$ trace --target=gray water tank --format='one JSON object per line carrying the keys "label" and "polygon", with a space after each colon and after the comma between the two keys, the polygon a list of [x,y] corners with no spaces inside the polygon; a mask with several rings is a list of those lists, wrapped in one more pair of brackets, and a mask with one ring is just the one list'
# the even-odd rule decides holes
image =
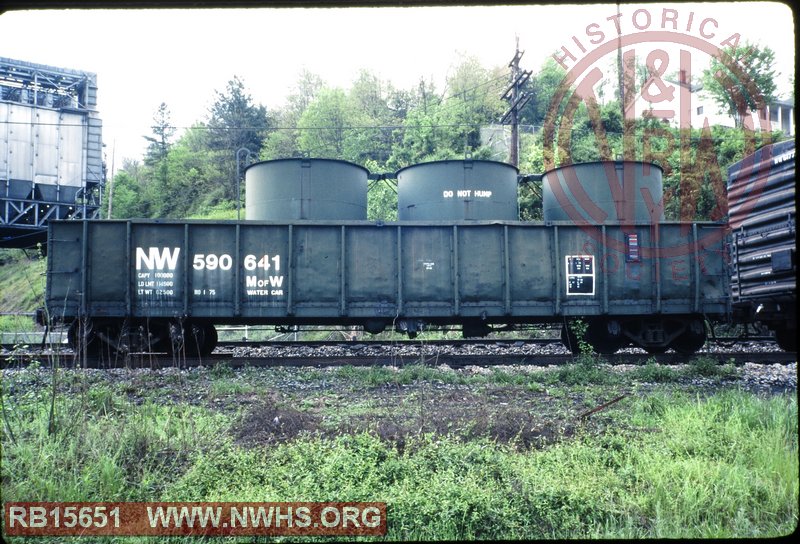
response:
{"label": "gray water tank", "polygon": [[557,168],[544,173],[542,178],[543,196],[543,217],[545,221],[569,221],[580,224],[591,224],[595,225],[624,222],[658,222],[664,220],[662,171],[661,167],[653,163],[634,161],[600,161],[596,162],[579,163]]}
{"label": "gray water tank", "polygon": [[436,221],[481,220],[518,220],[517,179],[518,170],[509,164],[482,160],[444,160],[413,165],[397,171],[398,191],[398,220]]}
{"label": "gray water tank", "polygon": [[365,220],[367,216],[367,202],[368,170],[356,164],[340,160],[324,159],[302,159],[298,158],[263,161],[249,166],[245,171],[246,195],[246,219],[251,220],[283,221],[288,220]]}

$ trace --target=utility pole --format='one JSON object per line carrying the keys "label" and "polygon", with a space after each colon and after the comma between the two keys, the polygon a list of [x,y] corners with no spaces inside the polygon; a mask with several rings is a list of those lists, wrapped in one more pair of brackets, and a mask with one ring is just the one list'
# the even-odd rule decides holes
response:
{"label": "utility pole", "polygon": [[620,5],[617,1],[617,26],[618,30],[617,43],[617,58],[618,78],[619,100],[621,111],[621,118],[624,128],[626,117],[625,88],[623,60],[622,48],[621,31],[619,24],[621,18]]}
{"label": "utility pole", "polygon": [[522,92],[521,88],[528,79],[532,73],[531,71],[524,71],[520,69],[519,62],[524,52],[519,50],[519,40],[517,36],[516,43],[516,51],[514,56],[508,66],[511,68],[510,81],[510,85],[500,97],[509,103],[509,109],[503,116],[499,122],[504,125],[511,124],[511,138],[510,163],[516,167],[519,162],[519,112],[531,97],[529,93]]}
{"label": "utility pole", "polygon": [[114,185],[115,163],[115,138],[112,145],[112,157],[111,178],[108,184],[108,204],[107,219],[112,219],[112,211],[113,191]]}

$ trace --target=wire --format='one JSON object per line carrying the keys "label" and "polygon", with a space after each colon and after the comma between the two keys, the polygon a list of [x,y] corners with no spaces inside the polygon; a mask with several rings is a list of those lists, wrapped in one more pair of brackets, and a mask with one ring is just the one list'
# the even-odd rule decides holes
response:
{"label": "wire", "polygon": [[[168,128],[181,129],[232,131],[261,131],[265,132],[292,131],[326,131],[337,130],[346,131],[389,130],[410,131],[424,129],[460,128],[496,125],[500,123],[448,123],[443,124],[387,125],[365,125],[301,127],[293,126],[263,127],[211,127],[194,125],[190,126],[172,126]],[[520,127],[526,127],[529,132],[537,133],[544,129],[544,125],[528,124],[521,124]],[[610,136],[625,136],[624,132],[606,130],[605,135]],[[694,142],[708,140],[702,136],[689,135],[689,141]],[[34,125],[57,126],[56,124],[7,122],[6,124],[30,124]],[[725,137],[712,137],[710,141],[717,143],[727,141]],[[70,125],[63,124],[59,126],[85,126],[83,125]],[[673,128],[677,130],[681,130],[673,127],[659,127],[665,129]],[[753,131],[754,135],[764,131]],[[732,127],[728,130],[737,130]]]}

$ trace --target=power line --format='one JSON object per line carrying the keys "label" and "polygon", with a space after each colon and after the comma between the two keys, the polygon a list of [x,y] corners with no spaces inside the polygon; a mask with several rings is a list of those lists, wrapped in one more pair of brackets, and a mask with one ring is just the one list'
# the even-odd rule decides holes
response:
{"label": "power line", "polygon": [[[399,125],[364,125],[303,127],[291,126],[269,127],[215,127],[213,130],[238,131],[261,131],[265,132],[280,131],[299,131],[314,130],[318,131],[335,130],[344,130],[348,131],[359,130],[400,130],[404,131],[422,129],[457,128],[481,126],[485,126],[492,123],[443,123],[439,124]],[[518,123],[517,127],[525,127],[535,132],[541,131],[544,125]],[[59,126],[58,124],[44,123],[33,123],[7,122],[3,124],[47,126]],[[169,128],[180,129],[193,129],[212,130],[204,126],[193,125],[191,126],[172,126]],[[604,134],[614,136],[623,136],[625,132],[606,130]],[[702,140],[703,136],[689,136],[692,141]],[[714,138],[710,139],[715,142],[725,141],[725,138]],[[664,129],[683,130],[675,127],[661,126]],[[720,126],[725,130],[738,130],[734,127],[728,127]],[[70,125],[60,124],[60,126],[84,126],[82,125]],[[757,135],[763,131],[751,131]],[[703,130],[698,128],[690,129],[696,131]],[[647,130],[643,127],[636,130]]]}

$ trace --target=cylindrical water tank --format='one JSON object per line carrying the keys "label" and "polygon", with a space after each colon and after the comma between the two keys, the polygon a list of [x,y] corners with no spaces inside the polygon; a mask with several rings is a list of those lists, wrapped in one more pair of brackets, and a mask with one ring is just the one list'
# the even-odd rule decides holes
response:
{"label": "cylindrical water tank", "polygon": [[545,221],[569,221],[579,224],[594,224],[636,222],[659,222],[664,220],[662,170],[658,165],[646,162],[630,161],[600,161],[574,164],[557,168],[544,173],[542,178],[543,196],[543,217]]}
{"label": "cylindrical water tank", "polygon": [[436,220],[456,221],[461,220],[518,220],[517,179],[518,170],[509,164],[482,160],[444,160],[413,165],[397,171],[398,191],[398,219],[427,221]]}
{"label": "cylindrical water tank", "polygon": [[365,220],[367,216],[367,202],[368,170],[361,166],[341,160],[323,159],[298,159],[265,160],[249,166],[245,171],[246,193],[246,219],[251,220]]}

